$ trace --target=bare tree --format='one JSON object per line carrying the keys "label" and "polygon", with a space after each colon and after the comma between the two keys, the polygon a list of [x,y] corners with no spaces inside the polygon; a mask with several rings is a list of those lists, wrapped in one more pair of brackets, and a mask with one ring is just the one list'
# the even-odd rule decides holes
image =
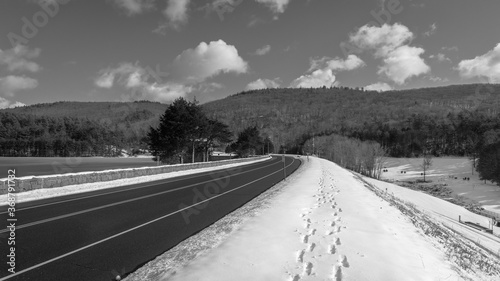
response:
{"label": "bare tree", "polygon": [[374,178],[379,179],[380,179],[383,166],[386,159],[386,151],[383,147],[378,144],[374,145],[374,154],[376,158],[376,163],[375,167]]}
{"label": "bare tree", "polygon": [[423,169],[424,183],[426,180],[426,173],[428,169],[432,166],[432,155],[427,154],[425,155],[424,156],[423,161],[421,167]]}

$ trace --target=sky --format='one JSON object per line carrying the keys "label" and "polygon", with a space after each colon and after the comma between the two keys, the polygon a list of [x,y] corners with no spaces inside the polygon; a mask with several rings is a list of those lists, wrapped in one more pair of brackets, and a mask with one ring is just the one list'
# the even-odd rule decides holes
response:
{"label": "sky", "polygon": [[0,8],[0,108],[64,101],[124,101],[147,100],[168,103],[180,97],[205,103],[247,90],[269,88],[340,86],[355,87],[381,91],[473,83],[500,83],[500,1],[490,0],[199,0],[1,0]]}

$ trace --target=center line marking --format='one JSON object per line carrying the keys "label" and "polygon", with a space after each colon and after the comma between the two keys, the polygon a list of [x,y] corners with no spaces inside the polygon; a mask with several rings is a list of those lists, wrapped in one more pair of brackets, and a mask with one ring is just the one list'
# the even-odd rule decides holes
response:
{"label": "center line marking", "polygon": [[[126,200],[88,209],[54,217],[42,220],[16,226],[16,230],[40,224],[57,220],[90,212],[110,207],[127,203],[148,198],[180,190],[194,186],[199,185],[210,182],[216,180],[227,178],[232,176],[247,173],[256,170],[268,167],[277,164],[275,163],[268,165],[243,172],[230,175],[223,177],[219,177],[215,179],[205,181],[173,189],[157,193],[142,196]],[[10,232],[7,228],[0,230],[0,234]]]}
{"label": "center line marking", "polygon": [[[122,232],[116,234],[101,240],[95,242],[80,248],[59,256],[38,264],[17,272],[13,274],[7,276],[0,279],[0,281],[7,280],[11,278],[47,264],[65,257],[86,249],[99,244],[117,237],[150,224],[183,211],[221,196],[239,189],[270,176],[277,173],[281,173],[283,169],[279,169],[279,170],[260,178],[220,194],[204,200],[192,205],[178,210],[174,212],[155,219]],[[290,166],[296,161],[292,157],[292,163],[285,168]]]}

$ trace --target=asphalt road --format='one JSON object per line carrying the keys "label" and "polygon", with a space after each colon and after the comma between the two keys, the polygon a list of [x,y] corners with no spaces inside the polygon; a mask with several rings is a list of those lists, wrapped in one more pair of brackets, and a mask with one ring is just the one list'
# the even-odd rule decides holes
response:
{"label": "asphalt road", "polygon": [[72,157],[65,158],[59,157],[0,157],[0,178],[5,178],[8,176],[7,171],[10,169],[16,169],[16,177],[35,176],[57,174],[74,173],[88,171],[99,171],[111,169],[129,168],[150,167],[158,165],[150,158],[126,158]]}
{"label": "asphalt road", "polygon": [[[271,160],[230,169],[222,170],[134,185],[90,193],[67,196],[60,198],[20,204],[16,206],[15,257],[15,275],[8,272],[7,255],[10,250],[7,243],[10,233],[5,227],[0,231],[1,267],[0,280],[113,280],[118,271],[129,273],[241,206],[283,179],[283,164],[280,157],[275,157]],[[286,157],[287,174],[293,173],[300,165],[300,161],[291,157]],[[0,221],[7,225],[7,208],[3,206],[0,210]]]}

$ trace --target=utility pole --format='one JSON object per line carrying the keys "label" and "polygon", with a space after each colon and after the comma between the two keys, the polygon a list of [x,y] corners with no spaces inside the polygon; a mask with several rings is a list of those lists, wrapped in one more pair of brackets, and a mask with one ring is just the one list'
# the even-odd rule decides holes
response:
{"label": "utility pole", "polygon": [[195,142],[193,139],[192,146],[192,163],[194,163],[195,159]]}
{"label": "utility pole", "polygon": [[315,139],[313,134],[313,147],[312,155],[314,155],[315,147],[315,140],[314,139]]}
{"label": "utility pole", "polygon": [[[193,134],[192,147],[192,163],[196,162],[195,161],[195,142],[196,140],[194,135]],[[196,126],[194,129],[195,132],[197,132],[199,128],[199,126]]]}
{"label": "utility pole", "polygon": [[283,167],[284,179],[286,182],[286,168],[285,164],[286,166],[285,160],[285,156],[283,153],[282,157]]}

